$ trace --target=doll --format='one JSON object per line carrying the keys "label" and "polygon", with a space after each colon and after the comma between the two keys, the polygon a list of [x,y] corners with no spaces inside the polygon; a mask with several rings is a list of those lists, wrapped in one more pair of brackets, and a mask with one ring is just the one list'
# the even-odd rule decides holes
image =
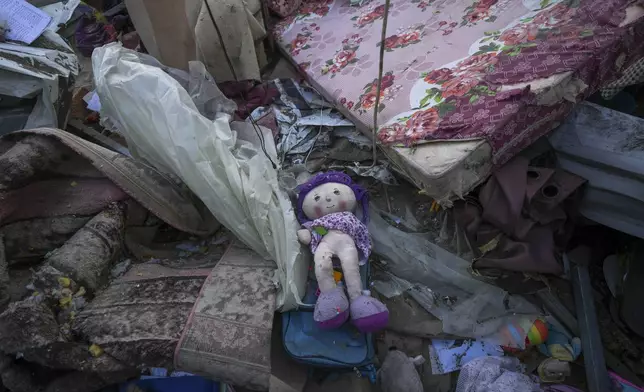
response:
{"label": "doll", "polygon": [[[366,224],[368,220],[368,198],[365,190],[357,184],[353,184],[351,178],[344,173],[331,171],[319,174],[298,188],[298,217],[304,228],[297,232],[298,240],[305,245],[309,245],[314,256],[315,273],[320,293],[315,306],[314,319],[321,329],[339,328],[351,315],[352,322],[361,332],[374,332],[385,327],[388,321],[388,311],[385,305],[371,296],[369,290],[363,290],[359,267],[367,262],[371,249],[371,242]],[[347,289],[348,299],[343,287],[337,285],[333,275],[333,258],[339,259]],[[358,219],[353,213],[359,202],[361,206],[362,220]]]}

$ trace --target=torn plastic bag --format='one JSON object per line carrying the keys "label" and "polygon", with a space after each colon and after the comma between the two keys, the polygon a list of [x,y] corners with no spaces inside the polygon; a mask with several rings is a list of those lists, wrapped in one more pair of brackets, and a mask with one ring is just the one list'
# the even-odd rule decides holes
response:
{"label": "torn plastic bag", "polygon": [[[101,104],[101,116],[117,127],[126,138],[134,154],[160,169],[176,175],[200,198],[218,220],[227,227],[241,240],[262,256],[276,262],[279,287],[277,305],[283,310],[293,309],[300,300],[309,264],[308,252],[301,252],[296,233],[298,226],[291,202],[278,185],[277,171],[260,148],[239,138],[229,125],[230,115],[219,111],[213,122],[200,113],[194,101],[205,103],[190,95],[182,85],[161,69],[149,64],[149,56],[132,51],[114,43],[95,49],[92,56],[92,62],[96,88]],[[189,89],[195,93],[199,91],[218,91],[212,78],[202,66],[190,66],[191,79],[213,85],[208,89]]]}
{"label": "torn plastic bag", "polygon": [[381,216],[381,211],[371,204],[370,208],[371,214],[368,228],[373,241],[373,252],[385,262],[385,270],[395,276],[387,282],[374,282],[374,289],[383,291],[385,295],[393,295],[406,291],[424,308],[442,321],[444,333],[462,337],[477,338],[485,337],[490,342],[515,347],[522,347],[524,338],[515,339],[504,332],[509,325],[530,324],[539,316],[539,310],[522,297],[511,295],[499,288],[474,278],[468,271],[470,264],[465,260],[454,255],[425,239],[425,235],[404,232],[388,224]]}

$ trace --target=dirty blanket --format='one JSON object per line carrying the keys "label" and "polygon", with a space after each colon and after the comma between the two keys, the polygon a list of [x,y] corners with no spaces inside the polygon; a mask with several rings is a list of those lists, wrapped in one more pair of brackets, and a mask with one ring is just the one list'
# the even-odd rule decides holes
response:
{"label": "dirty blanket", "polygon": [[218,226],[211,214],[197,209],[189,193],[149,166],[80,138],[70,133],[52,128],[43,128],[16,132],[0,138],[0,234],[4,232],[7,257],[10,263],[21,258],[41,257],[51,250],[61,245],[93,216],[106,208],[110,203],[132,198],[161,219],[180,230],[199,235],[204,235],[213,232]]}

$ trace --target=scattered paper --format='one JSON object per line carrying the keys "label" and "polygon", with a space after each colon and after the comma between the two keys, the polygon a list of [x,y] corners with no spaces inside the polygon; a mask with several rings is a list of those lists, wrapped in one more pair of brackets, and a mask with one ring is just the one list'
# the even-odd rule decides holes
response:
{"label": "scattered paper", "polygon": [[80,0],[69,0],[65,1],[60,1],[55,3],[40,7],[41,10],[53,18],[51,21],[47,28],[47,29],[55,32],[58,31],[60,26],[66,24],[71,18],[75,10],[78,6],[80,4]]}
{"label": "scattered paper", "polygon": [[460,345],[456,344],[456,340],[447,340],[433,339],[429,347],[430,351],[430,360],[432,368],[432,374],[444,374],[459,370],[464,365],[474,359],[486,356],[503,356],[503,351],[500,346],[481,340],[463,340]]}
{"label": "scattered paper", "polygon": [[49,24],[52,18],[44,12],[24,0],[0,0],[0,26],[4,27],[5,31],[5,39],[20,41],[25,43],[30,44],[43,33]]}
{"label": "scattered paper", "polygon": [[88,109],[93,111],[100,112],[101,108],[100,98],[96,92],[97,91],[91,91],[84,96],[83,99],[86,103]]}

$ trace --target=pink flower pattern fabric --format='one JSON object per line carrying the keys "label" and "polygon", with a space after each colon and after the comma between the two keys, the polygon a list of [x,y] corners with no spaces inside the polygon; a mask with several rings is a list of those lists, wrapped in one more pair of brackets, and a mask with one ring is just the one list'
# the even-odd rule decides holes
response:
{"label": "pink flower pattern fabric", "polygon": [[[384,72],[379,98],[377,94],[378,55],[385,0],[365,0],[361,7],[350,6],[350,0],[305,0],[298,11],[278,24],[274,30],[278,43],[307,76],[309,82],[340,108],[344,114],[364,129],[372,129],[373,111],[378,110],[378,140],[383,144],[407,147],[433,140],[486,138],[492,147],[494,163],[501,164],[556,126],[570,111],[575,103],[587,97],[602,86],[618,78],[623,70],[644,56],[644,17],[626,26],[620,26],[631,0],[391,0],[385,48]],[[530,83],[566,72],[586,87],[573,96],[544,104]],[[541,91],[559,87],[555,83],[566,83],[558,79]]]}

